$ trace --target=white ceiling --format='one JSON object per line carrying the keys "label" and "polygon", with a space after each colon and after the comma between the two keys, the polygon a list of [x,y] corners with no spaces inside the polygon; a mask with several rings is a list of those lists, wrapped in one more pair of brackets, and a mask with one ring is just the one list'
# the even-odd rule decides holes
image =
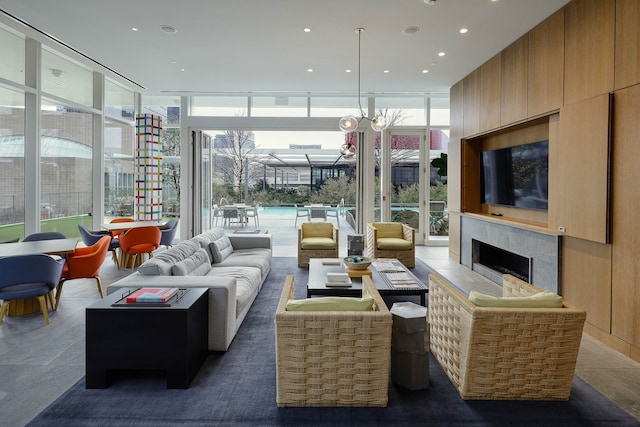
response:
{"label": "white ceiling", "polygon": [[[300,93],[355,94],[357,90],[358,45],[357,26],[366,28],[362,36],[362,93],[448,93],[451,86],[568,2],[564,0],[439,0],[429,6],[422,0],[180,0],[0,0],[0,9],[65,43],[77,51],[139,85],[135,88],[148,95],[191,93],[273,92]],[[160,25],[171,25],[178,31],[174,34],[163,33]],[[410,26],[419,27],[419,32],[405,36],[402,30]],[[461,27],[468,28],[468,34],[459,34]]]}

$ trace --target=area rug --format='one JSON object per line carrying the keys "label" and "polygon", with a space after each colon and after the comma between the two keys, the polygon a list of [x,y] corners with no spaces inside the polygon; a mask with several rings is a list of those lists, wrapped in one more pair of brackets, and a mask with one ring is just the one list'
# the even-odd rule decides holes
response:
{"label": "area rug", "polygon": [[[87,390],[83,379],[79,381],[30,422],[29,426],[246,426],[439,426],[636,426],[640,423],[579,378],[574,376],[571,398],[568,402],[463,401],[434,358],[430,359],[430,387],[424,390],[410,392],[390,382],[388,408],[277,408],[276,400],[274,314],[286,275],[295,274],[295,298],[304,298],[308,271],[297,267],[295,258],[274,258],[270,274],[228,351],[210,354],[188,390],[167,390],[163,373],[127,373],[117,377],[107,390]],[[425,280],[431,269],[419,260],[413,273]]]}

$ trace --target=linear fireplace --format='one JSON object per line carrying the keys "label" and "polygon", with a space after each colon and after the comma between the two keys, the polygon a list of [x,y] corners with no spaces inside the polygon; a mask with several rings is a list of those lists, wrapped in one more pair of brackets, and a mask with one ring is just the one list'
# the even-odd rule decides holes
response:
{"label": "linear fireplace", "polygon": [[[562,244],[561,237],[555,233],[542,231],[538,228],[533,229],[503,221],[472,214],[462,214],[461,219],[460,242],[460,263],[497,283],[502,284],[502,272],[493,269],[481,264],[480,255],[485,250],[479,250],[480,243],[520,256],[523,260],[519,258],[507,259],[507,268],[516,272],[516,276],[526,276],[528,282],[539,288],[561,294],[560,268],[561,264],[561,250]],[[495,264],[493,260],[486,261],[483,257],[482,263]],[[503,260],[496,263],[502,264]]]}
{"label": "linear fireplace", "polygon": [[472,239],[472,249],[473,269],[477,271],[500,284],[502,284],[502,274],[510,274],[531,284],[531,258],[522,256],[514,253],[488,244],[474,239]]}

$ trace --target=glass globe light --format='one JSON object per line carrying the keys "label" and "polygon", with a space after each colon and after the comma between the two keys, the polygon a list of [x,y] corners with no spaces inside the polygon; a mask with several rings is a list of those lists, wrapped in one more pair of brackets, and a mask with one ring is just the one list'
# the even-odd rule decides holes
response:
{"label": "glass globe light", "polygon": [[388,124],[386,118],[380,115],[379,115],[372,119],[371,122],[371,127],[375,132],[381,131],[387,128]]}
{"label": "glass globe light", "polygon": [[340,130],[346,133],[351,132],[357,129],[358,125],[358,121],[355,117],[351,115],[347,115],[347,116],[342,117],[339,122],[339,126]]}
{"label": "glass globe light", "polygon": [[350,143],[346,143],[348,144],[343,144],[340,149],[340,151],[341,155],[345,158],[350,158],[354,156],[356,151],[356,146]]}

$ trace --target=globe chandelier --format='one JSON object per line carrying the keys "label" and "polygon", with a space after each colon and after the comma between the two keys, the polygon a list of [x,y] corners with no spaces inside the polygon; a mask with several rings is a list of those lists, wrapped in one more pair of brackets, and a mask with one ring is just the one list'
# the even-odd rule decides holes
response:
{"label": "globe chandelier", "polygon": [[[346,133],[355,131],[362,120],[369,120],[371,127],[375,132],[384,130],[388,125],[386,118],[381,115],[377,115],[373,118],[370,118],[365,114],[361,105],[361,36],[365,29],[361,27],[355,29],[355,32],[358,33],[358,104],[361,117],[357,118],[352,115],[346,115],[339,120],[339,126],[340,130]],[[355,154],[355,148],[350,144],[344,144],[346,145],[350,145],[354,149],[352,150]]]}

